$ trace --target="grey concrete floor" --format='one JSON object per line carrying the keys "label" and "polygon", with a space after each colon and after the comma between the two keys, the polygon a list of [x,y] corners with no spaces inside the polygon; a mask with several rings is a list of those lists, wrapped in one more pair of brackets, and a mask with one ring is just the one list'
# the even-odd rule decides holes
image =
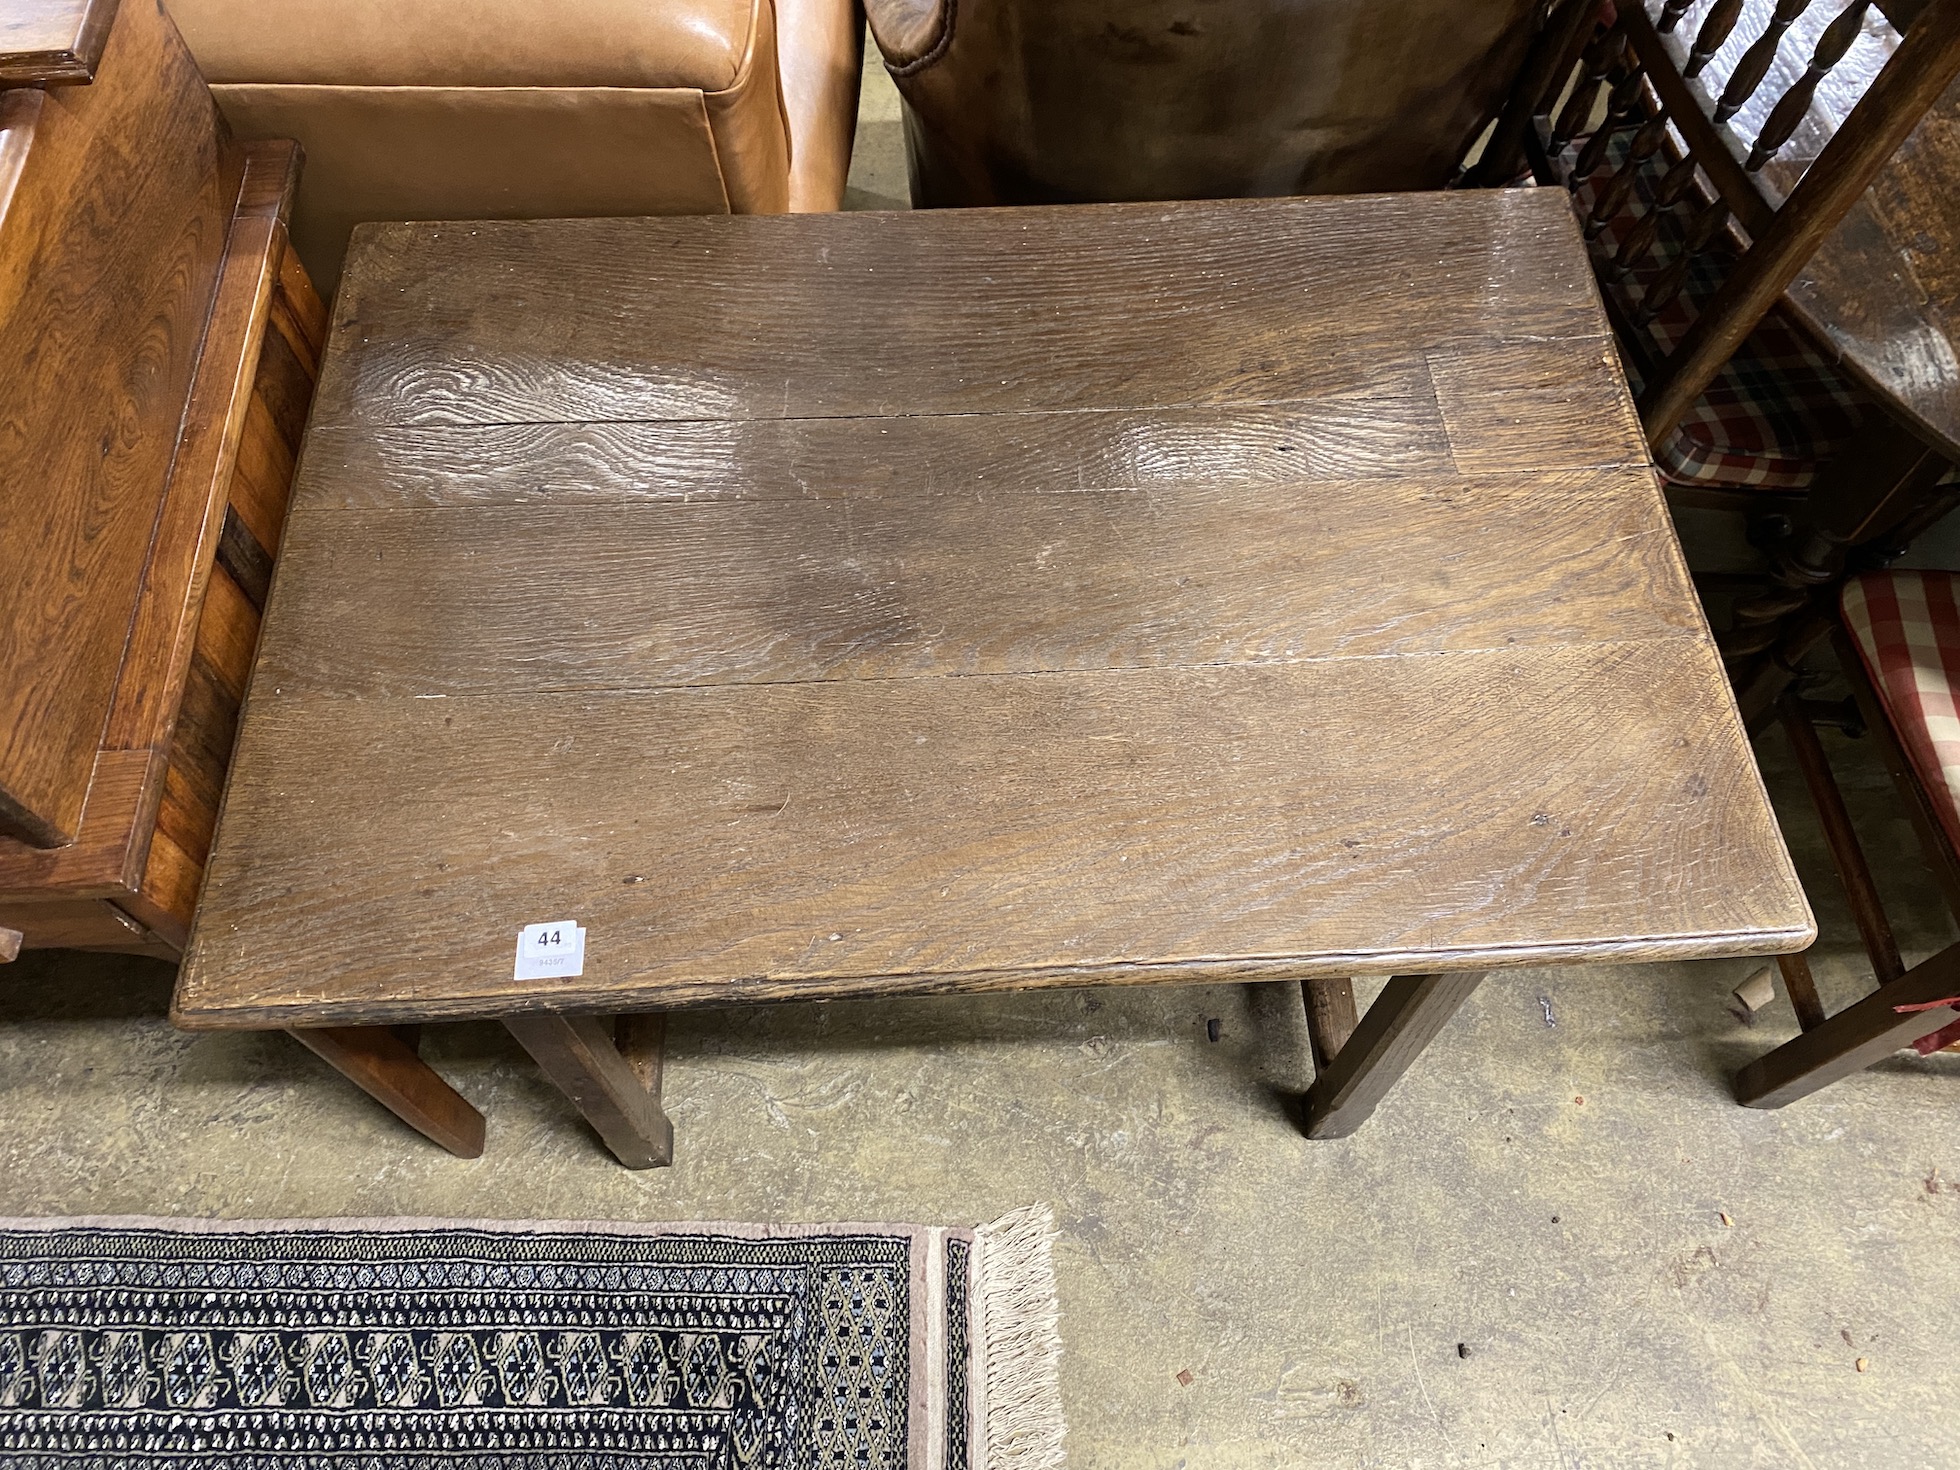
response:
{"label": "grey concrete floor", "polygon": [[[1728,1099],[1726,1074],[1796,1030],[1783,1002],[1746,1028],[1723,1008],[1747,962],[1506,973],[1486,983],[1365,1129],[1341,1143],[1304,1142],[1282,1105],[1310,1076],[1298,989],[1273,986],[873,1002],[687,1015],[672,1026],[667,1093],[680,1140],[673,1169],[637,1174],[620,1169],[497,1027],[471,1024],[431,1032],[429,1055],[490,1118],[489,1153],[464,1163],[423,1144],[284,1037],[181,1035],[164,1021],[171,972],[152,962],[38,953],[0,971],[0,1214],[142,1213],[235,1217],[396,1214],[512,1218],[981,1221],[1037,1199],[1055,1207],[1073,1467],[1612,1466],[1949,1466],[1960,1462],[1953,1407],[1960,1397],[1960,1056],[1901,1057],[1779,1113],[1752,1113]],[[1826,733],[1912,958],[1954,937],[1870,749]],[[1824,930],[1816,961],[1828,1002],[1842,1005],[1866,983],[1847,913],[1779,736],[1761,754]],[[855,202],[903,202],[904,178],[888,84],[874,71],[867,147],[854,174]]]}

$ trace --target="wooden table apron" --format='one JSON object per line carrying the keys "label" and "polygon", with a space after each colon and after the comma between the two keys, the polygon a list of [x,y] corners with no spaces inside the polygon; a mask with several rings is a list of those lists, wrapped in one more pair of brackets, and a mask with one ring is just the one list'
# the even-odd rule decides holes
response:
{"label": "wooden table apron", "polygon": [[[741,1003],[1057,986],[1401,975],[1345,1044],[1336,1004],[1316,1023],[1327,1065],[1307,1110],[1319,1133],[1351,1128],[1485,970],[1522,965],[1690,958],[1800,950],[1814,934],[1663,508],[1569,211],[1552,190],[906,214],[369,226],[358,231],[341,291],[223,816],[174,1014],[187,1027],[369,1028],[459,1017],[515,1018],[514,1029],[630,1163],[660,1152],[639,1086],[658,1073],[658,1036],[636,1030],[622,1053],[592,1016]],[[519,927],[559,919],[587,930],[578,979],[513,979]]]}

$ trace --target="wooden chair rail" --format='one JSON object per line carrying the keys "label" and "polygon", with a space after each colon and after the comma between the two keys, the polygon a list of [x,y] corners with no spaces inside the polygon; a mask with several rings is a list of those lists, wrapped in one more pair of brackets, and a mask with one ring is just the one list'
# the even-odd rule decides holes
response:
{"label": "wooden chair rail", "polygon": [[1777,701],[1798,675],[1803,661],[1838,625],[1832,597],[1850,566],[1881,566],[1901,555],[1918,535],[1960,503],[1960,487],[1942,488],[1948,461],[1886,418],[1877,418],[1818,475],[1790,534],[1777,546],[1764,590],[1733,603],[1729,626],[1719,637],[1744,720],[1754,735],[1773,719]]}
{"label": "wooden chair rail", "polygon": [[1721,201],[1751,235],[1759,235],[1768,227],[1776,207],[1765,193],[1759,175],[1748,170],[1736,156],[1734,134],[1709,118],[1703,107],[1703,97],[1678,68],[1674,56],[1639,4],[1631,3],[1621,8],[1620,21],[1656,95],[1659,108],[1684,138],[1687,153],[1712,184]]}
{"label": "wooden chair rail", "polygon": [[1899,979],[1906,968],[1867,861],[1808,711],[1797,697],[1786,693],[1780,702],[1783,725],[1815,805],[1856,923],[1880,985]]}
{"label": "wooden chair rail", "polygon": [[1741,1069],[1734,1079],[1735,1096],[1747,1107],[1779,1108],[1875,1063],[1952,1022],[1953,1011],[1936,1005],[1960,994],[1960,946],[1954,944],[1858,1002]]}

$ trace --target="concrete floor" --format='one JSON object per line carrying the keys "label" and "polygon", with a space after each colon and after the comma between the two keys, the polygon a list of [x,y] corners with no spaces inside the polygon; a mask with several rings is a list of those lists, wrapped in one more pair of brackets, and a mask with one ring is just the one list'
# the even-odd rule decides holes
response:
{"label": "concrete floor", "polygon": [[[672,1170],[620,1170],[497,1027],[471,1024],[431,1032],[429,1055],[490,1118],[487,1157],[460,1162],[419,1141],[283,1036],[184,1036],[164,1021],[171,972],[152,962],[40,953],[0,971],[0,1214],[137,1213],[243,1217],[401,1214],[517,1218],[979,1221],[1037,1199],[1056,1207],[1072,1467],[1546,1466],[1948,1466],[1960,1461],[1953,1405],[1960,1400],[1960,1056],[1897,1059],[1780,1113],[1751,1113],[1729,1101],[1725,1075],[1796,1029],[1781,1001],[1751,1030],[1723,1009],[1745,962],[1510,973],[1487,983],[1366,1128],[1343,1143],[1305,1143],[1279,1101],[1310,1076],[1298,989],[1278,986],[860,1003],[684,1016],[672,1026],[667,1092],[680,1143]],[[1911,958],[1954,938],[1871,751],[1827,733]],[[1860,992],[1863,958],[1779,736],[1762,756],[1824,930],[1816,967],[1833,1007]],[[903,198],[888,83],[854,178],[855,202]]]}

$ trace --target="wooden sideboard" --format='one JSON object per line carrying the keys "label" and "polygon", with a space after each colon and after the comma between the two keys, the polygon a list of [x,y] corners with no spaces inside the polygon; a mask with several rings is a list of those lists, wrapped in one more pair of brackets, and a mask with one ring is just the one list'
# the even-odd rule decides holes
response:
{"label": "wooden sideboard", "polygon": [[167,14],[151,0],[0,0],[0,342],[0,651],[0,960],[25,947],[73,947],[179,956],[196,904],[326,329],[326,312],[286,239],[300,156],[294,143],[234,141]]}

